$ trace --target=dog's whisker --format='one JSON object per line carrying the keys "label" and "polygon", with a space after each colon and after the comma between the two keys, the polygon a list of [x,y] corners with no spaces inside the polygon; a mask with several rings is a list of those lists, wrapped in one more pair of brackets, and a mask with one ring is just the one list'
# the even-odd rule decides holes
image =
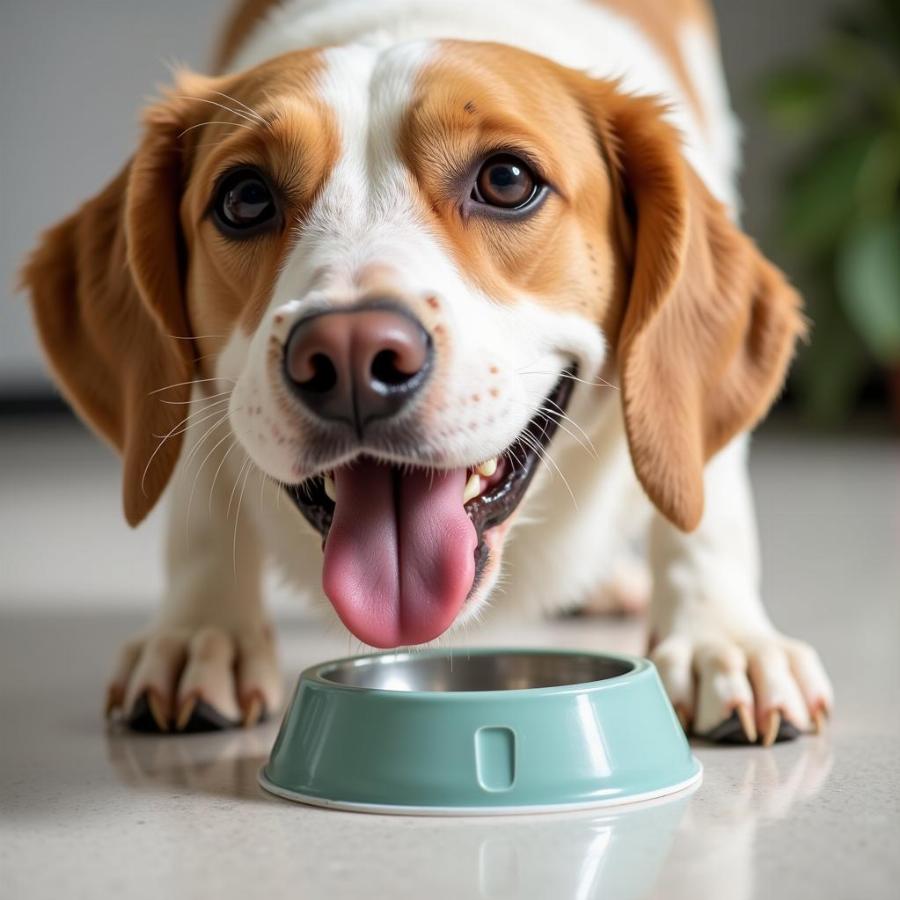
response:
{"label": "dog's whisker", "polygon": [[[556,426],[571,437],[584,451],[594,458],[598,458],[598,453],[591,443],[587,443],[574,432],[568,428],[566,424],[558,419],[554,419]],[[542,412],[546,415],[551,415],[552,411],[543,409]]]}
{"label": "dog's whisker", "polygon": [[229,503],[226,509],[226,518],[230,518],[231,508],[238,509],[233,501],[238,497],[238,493],[239,487],[248,469],[252,464],[252,459],[245,451],[244,456],[244,460],[239,470],[229,498]]}
{"label": "dog's whisker", "polygon": [[551,404],[558,412],[560,416],[578,430],[596,452],[596,449],[589,435],[584,430],[571,416],[567,414],[566,410],[550,397],[547,397],[545,403]]}
{"label": "dog's whisker", "polygon": [[535,370],[519,370],[516,374],[525,375],[555,376],[559,378],[565,378],[585,385],[597,387],[608,387],[614,390],[619,390],[619,386],[600,378],[596,380],[589,380],[581,378],[569,372],[558,372]]}
{"label": "dog's whisker", "polygon": [[259,122],[267,126],[268,124],[267,120],[257,111],[242,101],[222,91],[215,90],[210,93],[220,96],[229,101],[236,104],[248,113]]}
{"label": "dog's whisker", "polygon": [[[222,415],[221,409],[215,409],[211,411],[209,407],[205,407],[190,413],[174,427],[181,430],[176,431],[173,429],[164,436],[156,435],[164,441],[184,434],[191,429],[217,416]],[[202,415],[202,418],[195,418]]]}
{"label": "dog's whisker", "polygon": [[[177,99],[188,101],[205,103],[216,107],[231,114],[243,119],[248,122],[254,123],[258,120],[264,124],[266,124],[265,120],[257,114],[249,115],[241,110],[235,109],[217,101],[202,97],[181,95],[174,98]],[[222,123],[226,125],[232,123]],[[213,92],[217,94],[222,92]]]}
{"label": "dog's whisker", "polygon": [[260,488],[258,502],[259,509],[262,509],[264,504],[264,493],[268,478],[267,474],[257,467],[261,476],[259,480],[260,482]]}
{"label": "dog's whisker", "polygon": [[159,442],[147,462],[141,476],[140,484],[143,495],[147,496],[145,487],[146,477],[151,465],[155,458],[167,441],[174,437],[184,434],[190,427],[194,427],[220,414],[219,410],[214,411],[205,417],[197,421],[186,424],[192,417],[198,413],[208,413],[208,409],[203,408],[195,413],[191,413],[173,426],[168,433],[160,437]]}
{"label": "dog's whisker", "polygon": [[568,427],[567,423],[557,416],[559,414],[542,407],[542,412],[559,428],[576,442],[581,449],[594,459],[599,459],[599,453],[590,438],[584,438]]}
{"label": "dog's whisker", "polygon": [[243,460],[234,479],[234,480],[225,513],[225,519],[230,518],[230,513],[240,480],[243,474],[243,472],[249,458],[245,451]]}
{"label": "dog's whisker", "polygon": [[545,467],[552,466],[552,469],[558,474],[571,498],[576,510],[578,509],[578,504],[574,493],[571,488],[567,479],[558,465],[534,437],[527,433],[522,435],[523,442],[530,446],[537,456],[539,460]]}
{"label": "dog's whisker", "polygon": [[[563,412],[558,406],[556,410],[544,406],[538,408],[539,413],[549,418],[567,434],[587,453],[594,458],[598,458],[598,453],[592,441],[574,420]],[[579,430],[583,436],[583,438],[571,431],[562,420],[563,418]],[[514,401],[527,408],[531,408],[530,404],[523,401]],[[542,430],[546,437],[546,431],[542,429]]]}
{"label": "dog's whisker", "polygon": [[[196,471],[193,479],[186,510],[185,522],[188,527],[190,520],[190,514],[192,507],[194,495],[196,490],[200,474],[204,469],[206,464],[221,445],[223,443],[231,437],[234,443],[237,441],[229,429],[214,445],[201,462]],[[189,459],[185,464],[189,464]]]}
{"label": "dog's whisker", "polygon": [[202,335],[180,336],[170,334],[166,336],[173,340],[184,341],[189,341],[205,339],[225,338],[229,335],[223,334],[210,334]]}
{"label": "dog's whisker", "polygon": [[226,409],[223,413],[220,408],[218,412],[222,413],[220,418],[209,427],[200,438],[196,440],[185,458],[185,466],[189,466],[192,461],[199,451],[201,447],[209,437],[221,424],[227,420],[230,414],[230,409]]}
{"label": "dog's whisker", "polygon": [[233,571],[235,580],[237,581],[238,575],[236,553],[240,513],[244,494],[250,474],[256,467],[252,460],[248,454],[247,461],[247,465],[238,501],[234,523],[232,548],[233,552]]}
{"label": "dog's whisker", "polygon": [[208,514],[212,517],[212,510],[213,496],[216,483],[228,457],[233,450],[238,444],[236,436],[230,445],[223,455],[215,471],[210,487],[208,506]]}
{"label": "dog's whisker", "polygon": [[[222,403],[227,402],[230,397],[231,391],[226,391],[199,399],[193,399],[185,401],[174,401],[162,399],[159,402],[169,405],[189,405],[203,403],[206,401],[216,401],[213,405],[218,405]],[[207,405],[205,408],[209,409],[211,405]],[[226,399],[217,399],[222,397]]]}
{"label": "dog's whisker", "polygon": [[148,392],[148,397],[164,391],[180,387],[189,386],[210,382],[217,381],[231,382],[232,384],[236,384],[236,380],[222,376],[218,376],[200,379],[192,379],[187,381],[171,384]]}
{"label": "dog's whisker", "polygon": [[227,126],[233,128],[242,128],[253,131],[255,129],[247,124],[225,122],[221,121],[209,120],[192,125],[186,128],[177,135],[179,139],[188,133],[198,128],[206,126]]}

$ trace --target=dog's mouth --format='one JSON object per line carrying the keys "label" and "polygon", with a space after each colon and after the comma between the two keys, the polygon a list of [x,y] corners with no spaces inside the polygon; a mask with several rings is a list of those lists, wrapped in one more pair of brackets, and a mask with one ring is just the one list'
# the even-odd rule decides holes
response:
{"label": "dog's mouth", "polygon": [[563,370],[555,386],[516,440],[500,455],[472,466],[441,470],[394,464],[365,456],[286,489],[305,518],[322,534],[324,548],[323,586],[337,613],[351,632],[370,646],[391,647],[423,643],[436,638],[447,629],[477,587],[490,555],[488,532],[505,522],[520,504],[567,407],[575,379],[576,367]]}

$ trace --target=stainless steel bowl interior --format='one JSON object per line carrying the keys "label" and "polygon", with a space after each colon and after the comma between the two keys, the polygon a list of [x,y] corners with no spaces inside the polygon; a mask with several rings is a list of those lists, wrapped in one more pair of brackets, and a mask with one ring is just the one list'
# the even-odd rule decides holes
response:
{"label": "stainless steel bowl interior", "polygon": [[435,655],[393,654],[349,660],[320,671],[321,678],[351,687],[408,692],[445,692],[511,690],[553,687],[593,682],[620,676],[632,671],[632,664],[618,659],[588,654],[554,653],[501,652],[467,655],[460,653]]}

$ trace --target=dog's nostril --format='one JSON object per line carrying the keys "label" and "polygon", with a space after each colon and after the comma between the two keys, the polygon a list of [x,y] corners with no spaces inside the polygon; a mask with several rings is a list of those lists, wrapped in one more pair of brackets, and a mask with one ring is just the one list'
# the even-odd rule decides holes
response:
{"label": "dog's nostril", "polygon": [[304,390],[313,393],[323,394],[332,390],[337,386],[338,374],[334,364],[328,356],[322,353],[316,353],[311,356],[308,362],[308,366],[312,373],[310,377],[297,384]]}
{"label": "dog's nostril", "polygon": [[344,422],[353,426],[360,437],[368,423],[395,415],[414,397],[428,378],[433,354],[430,335],[413,316],[386,303],[317,313],[300,320],[294,326],[284,348],[283,364],[286,381],[299,400],[320,419]]}
{"label": "dog's nostril", "polygon": [[399,386],[405,384],[419,373],[421,366],[413,367],[413,371],[404,371],[401,367],[401,361],[397,352],[390,350],[382,350],[374,357],[371,367],[371,376],[375,382],[388,386]]}

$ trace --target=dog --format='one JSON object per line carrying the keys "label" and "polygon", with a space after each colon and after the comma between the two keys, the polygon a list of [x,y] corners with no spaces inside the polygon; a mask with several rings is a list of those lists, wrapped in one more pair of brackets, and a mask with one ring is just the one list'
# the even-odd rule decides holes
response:
{"label": "dog", "polygon": [[137,526],[166,491],[172,496],[167,549],[168,587],[157,621],[122,651],[106,708],[138,727],[172,731],[251,725],[280,706],[282,686],[260,582],[268,559],[302,592],[326,601],[362,643],[381,648],[424,644],[479,616],[496,592],[502,566],[506,595],[524,604],[578,605],[612,586],[639,540],[650,566],[649,651],[686,730],[715,740],[766,744],[820,728],[832,705],[832,690],[815,650],[776,631],[761,602],[754,515],[747,469],[747,434],[774,402],[804,324],[801,298],[737,225],[737,133],[720,67],[714,20],[703,0],[458,0],[243,0],[224,30],[214,77],[183,70],[144,115],[143,135],[133,158],[105,190],[44,235],[22,271],[47,359],[71,406],[124,457],[124,517]]}

